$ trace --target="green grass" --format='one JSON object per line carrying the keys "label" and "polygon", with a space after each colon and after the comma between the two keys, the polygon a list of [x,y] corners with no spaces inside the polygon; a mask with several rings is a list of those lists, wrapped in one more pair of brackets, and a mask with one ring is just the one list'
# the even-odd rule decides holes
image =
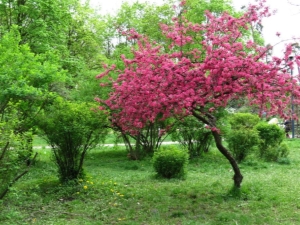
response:
{"label": "green grass", "polygon": [[291,150],[289,159],[280,163],[270,163],[255,161],[249,161],[240,165],[244,178],[241,190],[232,189],[232,173],[230,165],[216,150],[212,150],[202,158],[191,161],[188,167],[188,172],[186,180],[170,179],[172,180],[156,179],[150,159],[139,161],[130,161],[126,158],[127,152],[121,148],[105,148],[93,150],[87,156],[84,167],[88,179],[81,181],[80,185],[70,185],[66,186],[59,184],[54,163],[50,161],[50,150],[44,149],[36,149],[39,153],[38,160],[30,172],[21,179],[12,189],[5,199],[0,202],[0,225],[29,224],[57,225],[74,224],[83,224],[162,225],[168,224],[197,225],[205,224],[210,225],[251,225],[256,224],[285,225],[300,224],[300,178],[298,174],[300,169],[300,140],[287,140]]}

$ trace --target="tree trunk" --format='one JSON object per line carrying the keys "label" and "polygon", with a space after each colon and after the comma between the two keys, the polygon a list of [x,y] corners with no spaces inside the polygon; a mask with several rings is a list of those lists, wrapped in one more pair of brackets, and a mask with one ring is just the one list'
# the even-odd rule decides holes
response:
{"label": "tree trunk", "polygon": [[234,158],[227,149],[223,146],[222,141],[221,135],[217,132],[219,131],[212,131],[213,136],[215,140],[216,145],[218,149],[227,159],[230,163],[233,169],[234,173],[233,179],[234,181],[234,186],[238,188],[240,188],[243,178],[243,177],[240,170],[236,160]]}
{"label": "tree trunk", "polygon": [[[240,170],[236,160],[234,158],[228,150],[223,146],[222,142],[222,138],[218,130],[211,130],[213,136],[216,144],[216,146],[220,152],[224,155],[231,165],[233,169],[234,173],[233,179],[234,181],[234,185],[236,188],[240,188],[242,183],[243,177]],[[211,114],[207,112],[205,112],[204,107],[201,108],[197,110],[202,114],[196,113],[196,109],[192,111],[192,115],[196,117],[199,120],[213,128],[216,128],[216,118]],[[204,115],[206,116],[204,118],[203,114]]]}

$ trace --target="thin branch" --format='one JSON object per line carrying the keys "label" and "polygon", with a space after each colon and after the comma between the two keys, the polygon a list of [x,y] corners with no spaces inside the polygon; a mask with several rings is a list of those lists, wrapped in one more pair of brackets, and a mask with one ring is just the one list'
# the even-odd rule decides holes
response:
{"label": "thin branch", "polygon": [[38,154],[37,152],[36,152],[33,158],[30,163],[27,167],[25,171],[24,171],[20,174],[15,177],[6,188],[1,194],[0,192],[0,199],[4,199],[3,198],[7,193],[8,192],[10,187],[15,183],[22,177],[27,173],[28,173],[30,168],[32,164],[35,160]]}

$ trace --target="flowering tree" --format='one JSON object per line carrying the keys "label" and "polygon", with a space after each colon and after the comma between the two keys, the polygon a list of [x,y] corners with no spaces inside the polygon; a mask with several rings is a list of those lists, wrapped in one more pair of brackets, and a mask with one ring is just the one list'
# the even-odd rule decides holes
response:
{"label": "flowering tree", "polygon": [[[207,22],[200,24],[193,24],[182,17],[174,18],[172,25],[161,25],[162,33],[171,40],[170,49],[165,49],[161,46],[151,42],[145,37],[131,30],[125,34],[137,41],[137,48],[133,49],[134,59],[128,59],[122,56],[125,66],[125,70],[119,71],[113,66],[96,77],[100,78],[107,76],[112,71],[119,73],[118,79],[112,81],[113,90],[109,98],[105,100],[97,100],[110,109],[112,122],[118,124],[124,130],[134,133],[159,117],[163,120],[172,116],[181,117],[192,115],[200,121],[206,124],[212,133],[218,150],[225,156],[232,166],[234,173],[233,179],[235,187],[240,187],[243,177],[236,161],[222,143],[221,133],[218,127],[215,113],[218,109],[226,107],[229,101],[245,97],[249,99],[250,104],[259,106],[260,113],[276,114],[286,117],[289,112],[284,111],[290,103],[292,94],[295,102],[299,100],[300,89],[296,82],[288,73],[282,65],[286,64],[290,69],[294,66],[289,60],[289,56],[292,52],[292,45],[288,45],[282,58],[274,57],[267,64],[265,59],[270,46],[266,47],[260,46],[243,35],[263,18],[271,15],[263,0],[256,5],[249,5],[248,10],[239,18],[235,18],[224,12],[221,16],[217,17],[206,11]],[[296,63],[300,63],[300,57],[296,57]],[[185,46],[200,46],[192,49]],[[180,4],[184,8],[184,1]]]}

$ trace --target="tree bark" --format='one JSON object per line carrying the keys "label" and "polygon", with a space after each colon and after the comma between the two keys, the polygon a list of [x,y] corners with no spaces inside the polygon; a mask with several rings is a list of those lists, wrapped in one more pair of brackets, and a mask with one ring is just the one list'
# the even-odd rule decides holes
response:
{"label": "tree bark", "polygon": [[[224,155],[231,165],[234,172],[233,181],[234,179],[234,185],[236,188],[240,188],[243,178],[239,167],[237,162],[231,154],[225,147],[222,143],[222,138],[218,130],[211,130],[212,134],[214,138],[216,145],[216,146],[220,152]],[[204,116],[203,116],[199,114],[194,109],[191,114],[199,120],[208,125],[212,128],[216,128],[216,119],[212,114],[205,112],[202,108],[198,110],[198,111],[202,113]]]}
{"label": "tree bark", "polygon": [[222,141],[221,135],[216,131],[212,131],[213,136],[216,144],[216,146],[220,152],[224,155],[231,165],[233,169],[234,173],[233,179],[234,181],[234,186],[240,189],[243,178],[240,169],[237,163],[237,162],[227,149],[223,146]]}

